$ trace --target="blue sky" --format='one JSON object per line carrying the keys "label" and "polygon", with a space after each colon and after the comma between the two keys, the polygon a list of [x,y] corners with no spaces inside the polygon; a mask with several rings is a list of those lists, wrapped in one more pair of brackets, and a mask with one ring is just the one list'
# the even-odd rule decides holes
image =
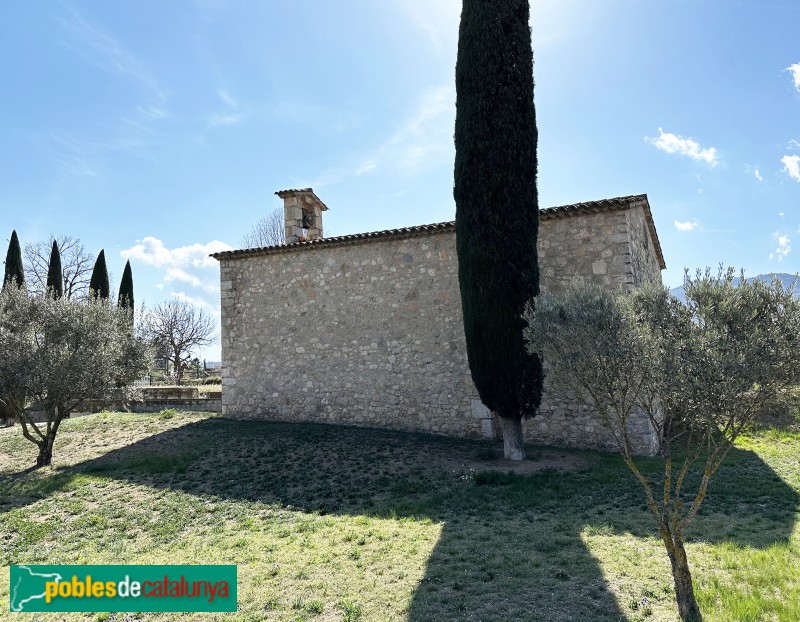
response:
{"label": "blue sky", "polygon": [[[0,103],[0,239],[6,241],[15,228],[24,244],[64,233],[80,238],[93,254],[104,248],[114,284],[118,284],[126,257],[132,262],[137,300],[151,305],[177,294],[219,316],[218,265],[207,253],[236,247],[252,223],[281,205],[275,190],[311,186],[326,204],[325,234],[336,235],[450,220],[456,211],[452,197],[454,76],[460,3],[456,0],[227,0],[17,2],[0,2],[0,59],[3,81]],[[684,267],[732,265],[749,273],[796,272],[800,238],[800,48],[796,43],[800,4],[795,0],[533,0],[532,19],[539,140],[539,188],[541,207],[647,192],[668,267],[662,277],[671,287],[681,282]],[[211,361],[220,358],[217,344],[201,353]]]}

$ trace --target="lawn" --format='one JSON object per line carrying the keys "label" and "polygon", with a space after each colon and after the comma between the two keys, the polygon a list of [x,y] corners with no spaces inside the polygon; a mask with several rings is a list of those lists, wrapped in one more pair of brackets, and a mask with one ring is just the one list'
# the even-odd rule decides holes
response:
{"label": "lawn", "polygon": [[[232,421],[207,414],[167,412],[155,415],[103,413],[66,420],[56,442],[53,467],[25,474],[36,453],[16,428],[0,429],[0,596],[8,604],[8,564],[159,563],[236,563],[239,569],[239,614],[14,614],[14,620],[372,620],[545,620],[549,621],[676,620],[669,565],[635,482],[618,457],[601,453],[531,448],[533,459],[518,473],[509,473],[497,445],[425,435],[319,425]],[[700,602],[708,621],[800,621],[800,433],[763,432],[744,439],[718,473],[700,515],[689,535],[689,553]]]}

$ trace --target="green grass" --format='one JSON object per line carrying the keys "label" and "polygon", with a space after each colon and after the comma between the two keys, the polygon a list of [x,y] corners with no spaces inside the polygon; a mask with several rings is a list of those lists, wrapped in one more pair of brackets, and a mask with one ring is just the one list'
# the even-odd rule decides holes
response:
{"label": "green grass", "polygon": [[[236,563],[239,568],[239,614],[103,614],[15,615],[17,620],[331,620],[342,621],[419,620],[676,621],[669,565],[637,485],[617,456],[533,447],[534,460],[518,473],[498,458],[497,445],[423,435],[328,426],[226,420],[206,414],[172,412],[149,415],[103,413],[66,420],[56,442],[54,467],[24,474],[36,453],[16,428],[0,430],[0,567],[0,598],[7,602],[9,563]],[[688,551],[700,602],[708,621],[800,620],[800,433],[761,431],[745,438],[721,469],[689,537]]]}

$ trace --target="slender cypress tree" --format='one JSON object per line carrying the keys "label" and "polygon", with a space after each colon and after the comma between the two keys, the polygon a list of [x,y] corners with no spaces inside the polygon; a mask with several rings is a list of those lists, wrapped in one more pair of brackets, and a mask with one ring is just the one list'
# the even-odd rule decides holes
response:
{"label": "slender cypress tree", "polygon": [[521,419],[535,415],[541,402],[542,370],[539,358],[527,355],[523,338],[525,304],[540,292],[536,244],[538,231],[537,160],[537,133],[533,95],[533,67],[528,0],[463,0],[456,70],[456,102],[454,196],[456,204],[456,237],[460,287],[468,358],[473,381],[484,404],[501,418],[506,458],[524,459]]}
{"label": "slender cypress tree", "polygon": [[[13,284],[20,288],[24,287],[24,274],[20,243],[16,231],[13,229],[5,261],[4,277],[1,290]],[[13,401],[22,399],[24,403],[24,392],[17,391],[9,395],[0,395],[0,422],[7,424],[15,420],[15,415],[10,405]]]}
{"label": "slender cypress tree", "polygon": [[57,299],[63,297],[63,278],[60,254],[57,243],[54,239],[52,247],[48,268],[48,272],[46,284],[46,289],[48,294]]}
{"label": "slender cypress tree", "polygon": [[4,277],[2,286],[4,289],[11,280],[20,288],[24,286],[24,275],[21,248],[16,231],[13,229],[6,257],[5,264]]}
{"label": "slender cypress tree", "polygon": [[133,283],[130,262],[127,260],[123,273],[119,291],[118,306],[121,308],[126,308],[133,311],[134,307]]}
{"label": "slender cypress tree", "polygon": [[101,249],[94,264],[89,286],[89,291],[90,297],[97,297],[104,300],[108,300],[110,291],[108,272],[104,255],[104,250]]}

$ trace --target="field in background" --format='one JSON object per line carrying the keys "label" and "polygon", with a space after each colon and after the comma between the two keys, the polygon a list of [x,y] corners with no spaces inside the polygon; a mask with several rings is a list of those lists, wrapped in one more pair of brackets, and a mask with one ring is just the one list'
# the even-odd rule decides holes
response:
{"label": "field in background", "polygon": [[[618,457],[599,453],[533,448],[532,460],[512,474],[495,444],[405,433],[327,426],[225,420],[205,414],[168,412],[158,415],[102,413],[65,421],[56,443],[53,468],[23,474],[36,455],[17,428],[0,429],[0,566],[0,599],[7,603],[9,563],[238,563],[240,620],[592,620],[676,620],[669,566],[636,484]],[[800,433],[764,431],[745,438],[720,471],[690,536],[689,554],[701,604],[708,621],[800,620]],[[185,620],[230,619],[230,614],[109,614],[16,615],[17,620]]]}

